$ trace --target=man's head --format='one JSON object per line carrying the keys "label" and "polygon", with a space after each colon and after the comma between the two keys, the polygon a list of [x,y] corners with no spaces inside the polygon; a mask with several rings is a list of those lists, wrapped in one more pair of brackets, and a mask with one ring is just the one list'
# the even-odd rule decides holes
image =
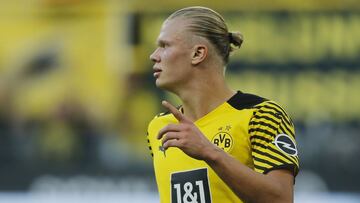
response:
{"label": "man's head", "polygon": [[177,11],[170,15],[163,24],[159,36],[157,40],[158,48],[151,54],[150,59],[155,62],[154,69],[155,71],[154,76],[157,78],[156,83],[157,86],[169,90],[182,85],[186,85],[198,71],[199,67],[209,66],[209,64],[219,66],[218,72],[222,72],[221,67],[225,67],[228,62],[230,52],[234,51],[234,47],[240,47],[242,42],[242,35],[239,33],[229,33],[228,29],[222,17],[216,12],[208,8],[202,7],[188,7]]}
{"label": "man's head", "polygon": [[224,65],[228,64],[229,55],[234,49],[232,45],[239,48],[243,41],[243,36],[239,33],[233,33],[229,32],[226,24],[223,17],[218,13],[210,8],[202,7],[196,6],[198,7],[189,7],[181,9],[175,12],[169,16],[167,20],[182,18],[188,20],[188,24],[186,29],[195,35],[205,38],[213,47],[217,53],[223,61]]}

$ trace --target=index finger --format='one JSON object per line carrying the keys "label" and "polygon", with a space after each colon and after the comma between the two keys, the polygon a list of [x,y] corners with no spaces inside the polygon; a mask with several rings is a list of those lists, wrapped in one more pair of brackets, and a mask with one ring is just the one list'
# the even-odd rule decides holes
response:
{"label": "index finger", "polygon": [[174,116],[179,122],[183,122],[187,121],[186,117],[175,107],[170,103],[166,101],[162,101],[162,105],[168,109]]}

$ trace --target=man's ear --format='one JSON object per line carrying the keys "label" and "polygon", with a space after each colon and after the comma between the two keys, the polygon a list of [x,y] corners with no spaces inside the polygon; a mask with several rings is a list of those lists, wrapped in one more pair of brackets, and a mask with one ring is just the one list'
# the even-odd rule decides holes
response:
{"label": "man's ear", "polygon": [[208,54],[208,50],[207,46],[203,45],[195,45],[193,50],[192,57],[192,65],[197,65],[203,61],[204,61]]}

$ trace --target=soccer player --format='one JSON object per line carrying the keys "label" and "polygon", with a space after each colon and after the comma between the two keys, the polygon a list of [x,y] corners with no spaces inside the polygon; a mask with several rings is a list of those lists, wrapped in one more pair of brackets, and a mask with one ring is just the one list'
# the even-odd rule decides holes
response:
{"label": "soccer player", "polygon": [[201,7],[188,7],[175,12],[166,19],[163,24],[157,40],[158,48],[151,54],[150,58],[154,63],[153,69],[157,87],[174,93],[181,99],[182,105],[177,108],[168,102],[163,100],[162,105],[167,108],[168,112],[157,115],[149,124],[147,137],[153,157],[154,169],[161,202],[166,203],[193,203],[262,202],[292,202],[294,178],[298,172],[299,165],[298,154],[295,140],[293,123],[283,108],[273,101],[254,95],[232,90],[227,86],[224,75],[230,52],[241,46],[243,40],[241,34],[237,32],[229,32],[222,16],[209,8]]}

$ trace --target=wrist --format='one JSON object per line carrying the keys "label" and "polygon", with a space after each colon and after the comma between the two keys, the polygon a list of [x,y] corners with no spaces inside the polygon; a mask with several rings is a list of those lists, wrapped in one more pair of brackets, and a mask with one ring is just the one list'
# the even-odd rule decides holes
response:
{"label": "wrist", "polygon": [[218,147],[214,145],[213,146],[213,147],[205,153],[206,155],[204,159],[204,161],[210,165],[217,164],[220,159],[222,153],[223,153],[225,152]]}

